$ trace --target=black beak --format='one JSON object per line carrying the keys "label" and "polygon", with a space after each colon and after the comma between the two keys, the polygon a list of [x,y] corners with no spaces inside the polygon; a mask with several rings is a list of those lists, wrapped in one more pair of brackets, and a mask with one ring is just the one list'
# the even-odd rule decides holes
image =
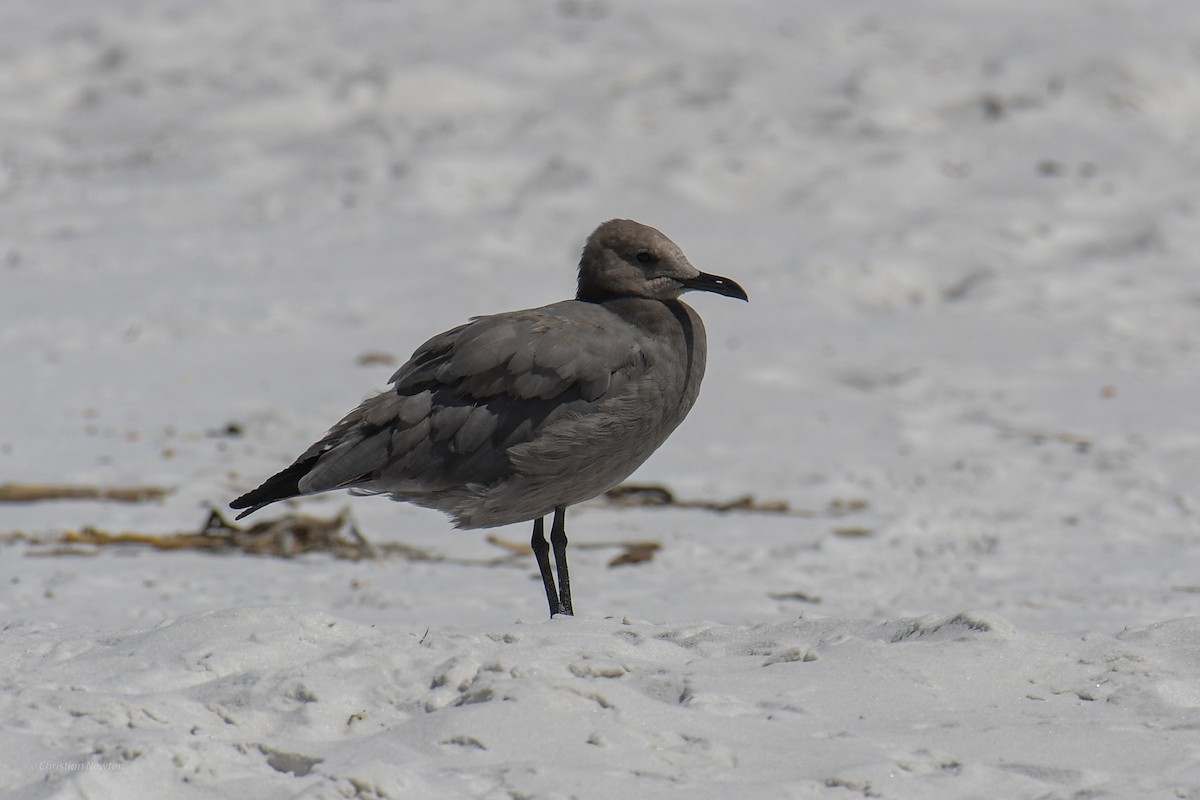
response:
{"label": "black beak", "polygon": [[707,291],[730,297],[748,301],[748,296],[742,287],[731,279],[702,272],[694,278],[679,281],[685,288],[692,290]]}

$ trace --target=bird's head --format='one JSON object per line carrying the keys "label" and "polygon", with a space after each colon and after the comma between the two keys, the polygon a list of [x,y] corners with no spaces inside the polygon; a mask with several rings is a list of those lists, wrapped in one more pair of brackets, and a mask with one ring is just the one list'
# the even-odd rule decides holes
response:
{"label": "bird's head", "polygon": [[702,272],[694,268],[678,246],[658,230],[631,220],[615,219],[601,224],[588,238],[580,260],[577,299],[598,301],[621,297],[636,297],[661,300],[674,299],[688,290],[708,291],[744,300],[748,299],[744,290],[735,282],[727,278]]}

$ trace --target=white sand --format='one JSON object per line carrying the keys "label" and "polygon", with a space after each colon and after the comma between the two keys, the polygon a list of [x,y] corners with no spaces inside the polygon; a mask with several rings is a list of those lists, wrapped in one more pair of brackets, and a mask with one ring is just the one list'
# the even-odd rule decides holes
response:
{"label": "white sand", "polygon": [[[66,502],[0,506],[0,530],[46,537],[90,524],[111,532],[194,531],[208,512],[278,469],[391,373],[356,361],[371,350],[403,358],[430,334],[478,315],[567,297],[581,240],[603,218],[628,216],[663,229],[700,268],[739,280],[752,304],[693,297],[710,333],[709,371],[698,408],[634,479],[668,485],[682,498],[783,500],[807,517],[585,506],[571,524],[576,619],[547,621],[532,559],[509,561],[478,533],[455,533],[441,515],[381,500],[325,495],[295,508],[330,517],[346,505],[370,541],[416,546],[448,561],[293,559],[109,549],[92,556],[39,556],[47,547],[17,542],[0,547],[0,791],[12,798],[615,798],[1119,798],[1200,797],[1200,51],[1200,13],[1186,2],[865,3],[496,3],[5,0],[0,26],[0,481],[174,487],[161,504]],[[610,569],[616,550],[587,544],[658,540],[652,562]],[[862,500],[866,509],[834,517],[830,505]],[[523,542],[525,526],[495,532]]]}

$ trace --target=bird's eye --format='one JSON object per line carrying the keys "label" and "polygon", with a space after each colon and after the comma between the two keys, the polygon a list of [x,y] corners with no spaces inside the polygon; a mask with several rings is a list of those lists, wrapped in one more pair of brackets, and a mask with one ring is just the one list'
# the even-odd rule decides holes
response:
{"label": "bird's eye", "polygon": [[654,263],[658,260],[651,251],[641,250],[636,253],[636,258],[638,262],[644,264]]}

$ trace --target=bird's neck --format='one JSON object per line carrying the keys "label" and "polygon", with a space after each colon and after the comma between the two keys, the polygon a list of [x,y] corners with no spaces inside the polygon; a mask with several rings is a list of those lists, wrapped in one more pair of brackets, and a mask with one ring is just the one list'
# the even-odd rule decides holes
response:
{"label": "bird's neck", "polygon": [[620,299],[629,296],[619,294],[614,292],[596,287],[588,286],[579,286],[575,299],[584,302],[600,304]]}

